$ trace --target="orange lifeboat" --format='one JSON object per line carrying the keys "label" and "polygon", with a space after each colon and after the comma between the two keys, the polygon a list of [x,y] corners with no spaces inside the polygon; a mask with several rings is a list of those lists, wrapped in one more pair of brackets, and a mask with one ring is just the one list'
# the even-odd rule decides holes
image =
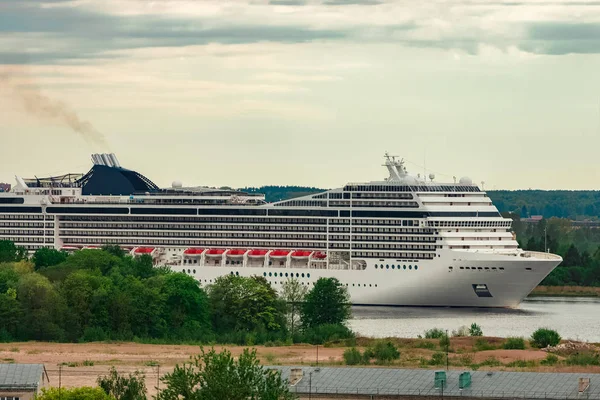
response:
{"label": "orange lifeboat", "polygon": [[287,257],[290,252],[290,250],[273,250],[269,255],[270,258],[287,258]]}
{"label": "orange lifeboat", "polygon": [[268,252],[268,250],[260,249],[254,249],[249,252],[248,255],[249,258],[264,258]]}
{"label": "orange lifeboat", "polygon": [[210,249],[206,251],[205,256],[214,257],[221,257],[226,250],[224,249]]}
{"label": "orange lifeboat", "polygon": [[197,248],[189,248],[184,251],[184,255],[189,256],[201,256],[205,249]]}
{"label": "orange lifeboat", "polygon": [[313,253],[310,251],[306,251],[299,250],[292,252],[291,257],[294,259],[306,259]]}
{"label": "orange lifeboat", "polygon": [[248,251],[245,249],[232,249],[228,250],[226,255],[229,257],[236,258],[244,257],[242,256]]}
{"label": "orange lifeboat", "polygon": [[139,247],[134,250],[134,254],[138,255],[142,255],[146,254],[150,255],[151,254],[155,251],[155,248],[151,247]]}
{"label": "orange lifeboat", "polygon": [[325,253],[321,252],[317,252],[312,256],[316,259],[322,260],[327,258],[327,255]]}

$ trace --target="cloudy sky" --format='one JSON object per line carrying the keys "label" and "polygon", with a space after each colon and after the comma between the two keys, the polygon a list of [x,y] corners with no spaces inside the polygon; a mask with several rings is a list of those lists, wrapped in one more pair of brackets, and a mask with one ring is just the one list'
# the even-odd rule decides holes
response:
{"label": "cloudy sky", "polygon": [[114,151],[123,165],[143,173],[162,186],[179,179],[187,185],[231,185],[294,184],[336,188],[349,181],[379,180],[387,175],[381,165],[384,151],[404,157],[413,172],[435,172],[440,182],[467,175],[489,188],[600,189],[600,1],[554,0],[500,1],[490,0],[90,0],[0,0],[0,125],[1,139],[0,181],[13,181],[14,174],[28,176],[87,171],[91,152]]}

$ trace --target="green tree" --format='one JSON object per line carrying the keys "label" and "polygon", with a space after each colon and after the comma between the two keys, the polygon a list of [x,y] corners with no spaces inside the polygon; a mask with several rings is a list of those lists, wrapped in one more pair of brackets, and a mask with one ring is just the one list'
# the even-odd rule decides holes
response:
{"label": "green tree", "polygon": [[217,399],[240,400],[256,399],[267,400],[289,400],[297,398],[289,392],[287,382],[282,379],[280,371],[268,370],[261,367],[256,357],[256,350],[245,349],[238,359],[234,359],[228,350],[224,350],[220,353],[216,353],[214,349],[206,352],[201,348],[201,354],[191,358],[191,361],[181,366],[177,365],[172,373],[166,374],[161,380],[167,387],[157,395],[157,400],[177,400],[182,398],[188,400],[207,400]]}
{"label": "green tree", "polygon": [[67,259],[68,255],[66,252],[57,250],[52,248],[40,248],[34,253],[33,260],[36,270],[47,267],[57,265],[63,262]]}
{"label": "green tree", "polygon": [[14,262],[23,260],[27,258],[27,253],[25,248],[16,246],[13,241],[4,240],[0,240],[0,263],[7,262]]}
{"label": "green tree", "polygon": [[119,258],[124,258],[126,254],[124,250],[118,245],[103,245],[102,250]]}
{"label": "green tree", "polygon": [[557,331],[547,328],[539,328],[533,333],[531,338],[530,343],[533,347],[544,348],[550,346],[557,346],[560,342],[561,338]]}
{"label": "green tree", "polygon": [[263,329],[271,331],[279,331],[284,329],[285,321],[284,315],[285,305],[279,298],[268,282],[263,277],[254,277],[248,278],[230,275],[217,278],[214,284],[209,286],[208,290],[213,319],[213,325],[218,332],[234,331],[253,331]]}
{"label": "green tree", "polygon": [[349,302],[349,296],[346,287],[341,284],[336,278],[320,278],[306,295],[305,300],[302,306],[302,322],[305,327],[313,327],[325,324],[343,324],[351,317],[351,310]]}
{"label": "green tree", "polygon": [[573,267],[578,266],[582,266],[582,258],[577,248],[572,244],[571,244],[568,249],[566,254],[564,258],[563,265]]}
{"label": "green tree", "polygon": [[20,326],[23,337],[27,339],[44,340],[59,340],[63,338],[64,334],[62,327],[62,320],[66,310],[63,299],[56,291],[48,279],[36,273],[32,273],[21,277],[17,290],[17,297],[23,310],[23,317]]}
{"label": "green tree", "polygon": [[99,377],[97,381],[100,388],[108,395],[117,400],[146,400],[146,391],[145,376],[137,370],[132,374],[128,374],[128,376],[120,375],[114,367],[111,367],[108,375]]}
{"label": "green tree", "polygon": [[60,388],[52,387],[50,388],[42,388],[42,394],[36,397],[37,400],[115,400],[107,394],[99,387],[93,387]]}
{"label": "green tree", "polygon": [[281,298],[287,303],[287,320],[288,326],[293,337],[296,328],[300,321],[300,310],[308,291],[308,286],[301,285],[298,279],[290,278],[282,286]]}
{"label": "green tree", "polygon": [[[0,337],[8,337],[13,339],[17,337],[17,328],[19,325],[21,314],[21,309],[19,303],[13,294],[5,293],[7,294],[0,294]],[[14,288],[10,290],[14,292]]]}
{"label": "green tree", "polygon": [[481,327],[477,324],[476,323],[472,323],[469,329],[469,335],[472,336],[483,336],[483,333]]}

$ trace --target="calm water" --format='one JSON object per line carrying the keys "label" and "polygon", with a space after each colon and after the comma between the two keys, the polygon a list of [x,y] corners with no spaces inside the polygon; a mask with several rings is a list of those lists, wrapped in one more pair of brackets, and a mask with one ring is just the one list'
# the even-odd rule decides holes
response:
{"label": "calm water", "polygon": [[539,327],[549,327],[558,331],[563,338],[594,342],[600,342],[600,298],[561,298],[537,297],[523,302],[518,309],[509,310],[503,309],[390,307],[353,307],[353,318],[350,322],[350,327],[360,335],[376,337],[414,337],[434,327],[456,331],[462,325],[470,326],[474,321],[482,327],[484,335],[501,337],[516,336],[530,337],[531,333]]}

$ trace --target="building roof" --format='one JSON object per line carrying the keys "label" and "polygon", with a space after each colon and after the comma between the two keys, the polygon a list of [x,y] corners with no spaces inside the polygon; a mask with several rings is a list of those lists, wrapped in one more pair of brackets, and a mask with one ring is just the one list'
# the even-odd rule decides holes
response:
{"label": "building roof", "polygon": [[7,390],[11,390],[26,389],[35,390],[39,387],[43,372],[45,367],[41,364],[0,364],[0,389]]}
{"label": "building roof", "polygon": [[[435,370],[419,369],[420,370],[382,368],[324,367],[318,369],[311,367],[269,367],[282,371],[283,378],[289,378],[291,369],[298,368],[303,370],[303,377],[296,385],[292,386],[291,392],[299,393],[328,394],[333,393],[371,395],[377,394],[390,395],[419,395],[440,396],[442,391],[434,386]],[[579,378],[590,378],[590,384],[583,396],[587,399],[600,399],[600,374],[580,373],[555,373],[467,371],[471,373],[471,386],[465,389],[459,389],[459,375],[464,371],[447,371],[447,383],[442,394],[449,396],[460,396],[490,398],[510,398],[521,397],[547,399],[558,399],[579,398]]]}

